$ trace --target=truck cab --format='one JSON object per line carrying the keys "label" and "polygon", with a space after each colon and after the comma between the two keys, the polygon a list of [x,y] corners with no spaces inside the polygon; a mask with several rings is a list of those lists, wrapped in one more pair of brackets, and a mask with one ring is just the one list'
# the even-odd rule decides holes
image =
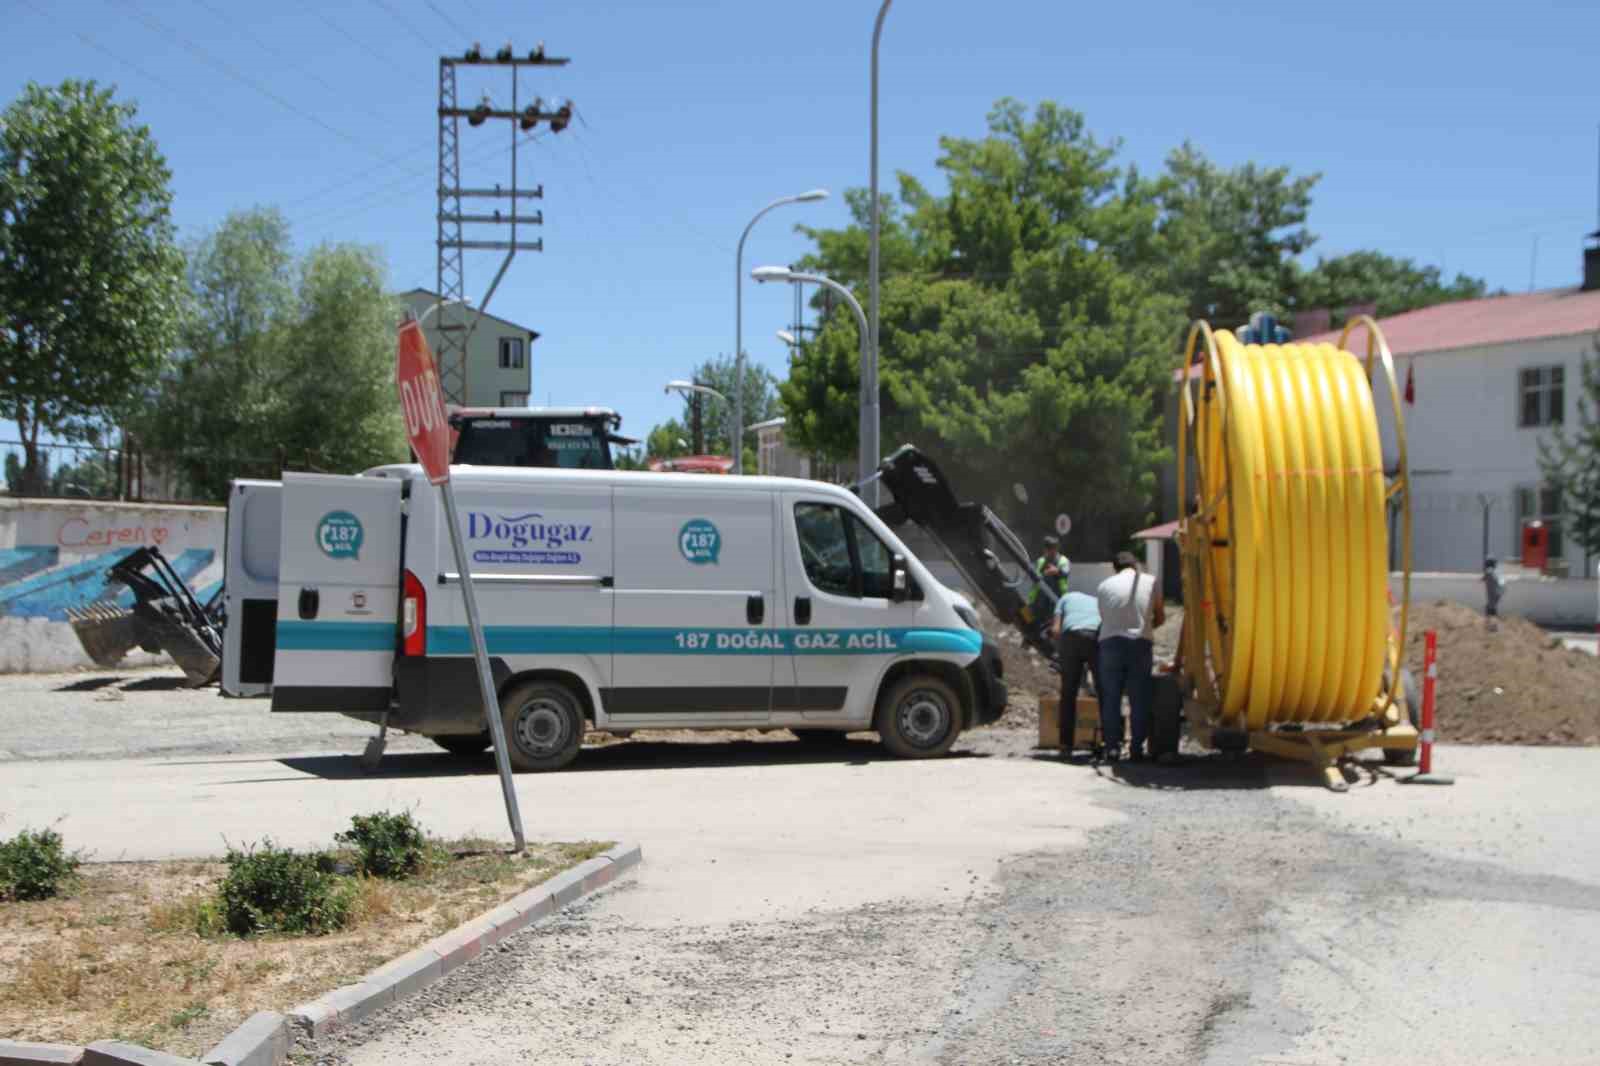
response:
{"label": "truck cab", "polygon": [[622,419],[614,410],[600,407],[521,407],[513,408],[453,408],[447,416],[455,433],[452,462],[458,465],[608,470],[614,469],[611,445],[631,446],[638,441],[617,435]]}

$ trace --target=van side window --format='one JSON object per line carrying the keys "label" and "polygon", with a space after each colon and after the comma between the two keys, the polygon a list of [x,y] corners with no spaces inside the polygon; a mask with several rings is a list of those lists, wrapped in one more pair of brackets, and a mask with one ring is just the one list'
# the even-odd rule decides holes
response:
{"label": "van side window", "polygon": [[858,554],[861,580],[860,596],[887,599],[892,597],[892,553],[865,524],[858,516],[849,514],[849,524]]}
{"label": "van side window", "polygon": [[836,506],[813,503],[796,503],[795,508],[795,521],[799,545],[806,575],[811,584],[820,591],[843,596],[860,595],[856,590],[855,573],[844,513]]}

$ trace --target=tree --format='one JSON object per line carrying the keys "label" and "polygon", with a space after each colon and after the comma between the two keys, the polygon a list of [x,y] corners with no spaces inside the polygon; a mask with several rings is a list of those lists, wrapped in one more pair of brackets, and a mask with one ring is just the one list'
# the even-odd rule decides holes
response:
{"label": "tree", "polygon": [[1596,333],[1590,354],[1584,358],[1581,369],[1582,384],[1577,403],[1578,425],[1570,435],[1565,428],[1556,430],[1540,441],[1540,468],[1546,483],[1560,492],[1568,534],[1585,549],[1585,573],[1590,558],[1600,554],[1600,333]]}
{"label": "tree", "polygon": [[392,382],[397,305],[384,291],[384,266],[376,250],[350,245],[322,245],[297,263],[291,249],[287,224],[275,209],[257,209],[231,214],[218,229],[192,248],[189,257],[190,306],[181,346],[130,426],[149,450],[171,456],[193,496],[220,499],[233,477],[273,475],[285,466],[344,472],[405,458],[405,449]]}
{"label": "tree", "polygon": [[1484,280],[1460,274],[1446,284],[1438,267],[1420,265],[1408,258],[1394,258],[1375,251],[1359,251],[1328,259],[1319,259],[1315,268],[1305,272],[1298,281],[1295,304],[1298,309],[1330,309],[1334,314],[1333,327],[1344,325],[1343,309],[1355,304],[1376,303],[1376,317],[1384,317],[1446,302],[1481,298],[1488,292]]}
{"label": "tree", "polygon": [[666,422],[659,424],[650,430],[645,443],[645,455],[647,460],[656,459],[669,459],[691,454],[692,446],[689,437],[689,431],[675,419],[670,419]]}
{"label": "tree", "polygon": [[135,123],[136,109],[95,84],[69,80],[53,90],[30,83],[0,118],[0,410],[16,420],[25,453],[18,481],[26,493],[44,488],[40,433],[80,437],[88,426],[113,416],[152,379],[177,339],[184,269],[170,217],[170,172],[148,128]]}
{"label": "tree", "polygon": [[[664,459],[690,454],[693,447],[692,428],[697,395],[706,455],[731,455],[731,405],[710,395],[687,393],[683,397],[682,416],[654,427],[648,438],[646,451],[649,458]],[[776,378],[763,367],[752,365],[747,359],[744,371],[744,418],[747,427],[779,415]],[[690,380],[709,387],[731,400],[735,390],[736,367],[731,357],[718,356],[703,363],[694,370]],[[753,474],[759,465],[754,433],[745,432],[744,471]]]}
{"label": "tree", "polygon": [[[887,226],[898,248],[915,250],[914,265],[884,279],[881,297],[880,375],[884,450],[910,440],[934,456],[963,493],[989,504],[1030,536],[1042,534],[1057,511],[1073,513],[1076,550],[1106,554],[1147,518],[1156,469],[1166,453],[1159,434],[1159,406],[1183,316],[1181,302],[1156,290],[1148,258],[1156,212],[1150,188],[1113,164],[1114,148],[1097,143],[1078,114],[1046,102],[1030,116],[1014,101],[1001,101],[989,116],[989,135],[978,141],[943,137],[938,164],[950,185],[947,196],[931,196],[910,180],[901,181],[902,206]],[[837,311],[796,355],[782,393],[790,442],[829,459],[846,459],[856,448],[859,359],[854,319]],[[837,277],[854,269],[853,261],[829,263],[829,249],[851,251],[855,242],[827,235],[807,264]],[[995,485],[998,470],[1006,481],[1024,482],[1036,506],[1025,510]],[[866,199],[852,197],[856,229],[865,226]]]}

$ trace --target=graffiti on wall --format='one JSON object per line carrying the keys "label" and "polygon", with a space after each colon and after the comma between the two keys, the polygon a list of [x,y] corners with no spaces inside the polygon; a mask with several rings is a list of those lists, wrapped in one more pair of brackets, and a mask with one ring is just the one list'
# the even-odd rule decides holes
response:
{"label": "graffiti on wall", "polygon": [[68,624],[70,611],[97,605],[130,608],[135,600],[131,591],[108,577],[108,569],[140,547],[158,546],[203,604],[221,588],[223,520],[221,509],[66,503],[55,501],[8,501],[0,510],[0,671],[88,665]]}

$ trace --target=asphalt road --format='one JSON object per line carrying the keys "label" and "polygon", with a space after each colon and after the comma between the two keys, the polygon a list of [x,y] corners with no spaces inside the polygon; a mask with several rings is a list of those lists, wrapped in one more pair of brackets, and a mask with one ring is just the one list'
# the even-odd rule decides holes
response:
{"label": "asphalt road", "polygon": [[[1110,772],[1033,757],[1025,735],[1001,730],[976,733],[948,760],[887,761],[867,742],[816,751],[795,743],[627,744],[586,752],[573,771],[517,778],[530,836],[640,840],[646,862],[617,887],[515,938],[497,952],[304,1057],[350,1063],[841,1063],[1188,1063],[1593,1062],[1600,934],[1599,750],[1441,747],[1438,764],[1459,777],[1455,788],[1407,787],[1373,771],[1344,796],[1325,792],[1311,773],[1258,758]],[[321,845],[355,813],[410,806],[433,832],[506,834],[491,761],[463,762],[419,749],[388,758],[382,774],[364,775],[353,760],[367,732],[358,723],[339,753],[247,754],[257,728],[263,747],[290,743],[263,704],[229,704],[234,751],[119,759],[18,758],[0,764],[1,830],[51,823],[99,859],[203,855],[266,835],[292,845]],[[35,745],[32,723],[0,746]]]}

